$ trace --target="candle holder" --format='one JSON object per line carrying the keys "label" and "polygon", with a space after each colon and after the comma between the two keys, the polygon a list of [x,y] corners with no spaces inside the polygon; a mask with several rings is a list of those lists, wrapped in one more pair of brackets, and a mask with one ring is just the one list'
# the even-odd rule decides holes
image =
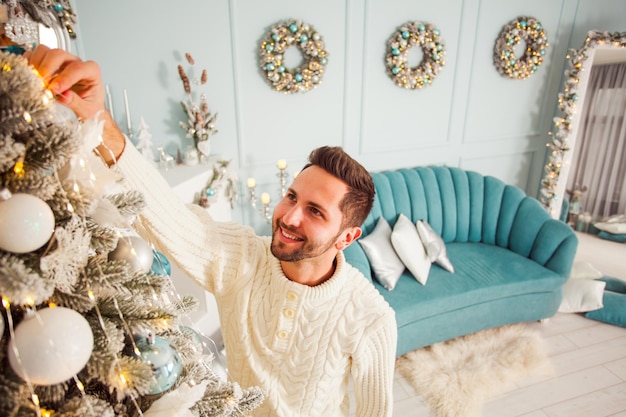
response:
{"label": "candle holder", "polygon": [[125,89],[124,88],[123,92],[125,108],[127,127],[127,134],[128,138],[132,140],[134,136],[130,112],[130,108],[129,106],[127,90]]}
{"label": "candle holder", "polygon": [[[250,177],[247,181],[247,185],[249,192],[249,200],[251,207],[260,213],[268,224],[271,223],[272,214],[271,203],[271,197],[269,193],[265,192],[261,194],[260,199],[257,198],[256,191],[256,187],[257,187],[255,178]],[[287,182],[289,175],[286,170],[287,166],[286,160],[282,159],[277,162],[277,167],[279,171],[276,175],[279,181],[279,189],[280,191],[279,200],[283,198],[287,191]],[[256,201],[260,200],[261,205],[259,207]]]}
{"label": "candle holder", "polygon": [[279,179],[280,189],[280,194],[281,198],[285,196],[286,192],[286,188],[287,180],[288,176],[289,176],[286,170],[286,161],[284,160],[279,160],[277,164],[278,170],[280,171],[276,174]]}
{"label": "candle holder", "polygon": [[249,201],[252,208],[261,213],[266,222],[269,223],[271,222],[271,212],[270,208],[271,198],[269,193],[265,192],[261,194],[260,202],[261,206],[257,206],[256,187],[253,182],[251,187],[251,180],[254,180],[254,178],[249,178],[248,181],[249,197]]}

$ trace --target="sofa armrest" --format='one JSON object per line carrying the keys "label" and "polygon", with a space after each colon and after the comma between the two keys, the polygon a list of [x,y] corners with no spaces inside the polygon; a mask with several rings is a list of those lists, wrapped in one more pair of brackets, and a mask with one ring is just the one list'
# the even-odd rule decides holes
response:
{"label": "sofa armrest", "polygon": [[558,220],[550,219],[543,225],[538,234],[530,257],[537,262],[558,273],[566,279],[570,276],[572,267],[578,244],[578,239],[572,229],[563,222]]}
{"label": "sofa armrest", "polygon": [[569,277],[578,243],[578,239],[572,229],[560,220],[553,219],[535,198],[526,197],[517,208],[516,215],[511,227],[509,247],[516,252],[531,259],[540,264],[558,273],[565,278]]}

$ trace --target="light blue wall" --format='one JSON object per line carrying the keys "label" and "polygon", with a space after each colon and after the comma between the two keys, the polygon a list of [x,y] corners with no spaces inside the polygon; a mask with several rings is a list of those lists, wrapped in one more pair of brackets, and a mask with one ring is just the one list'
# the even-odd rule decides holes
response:
{"label": "light blue wall", "polygon": [[[175,67],[185,63],[183,53],[191,52],[198,68],[208,68],[209,80],[205,88],[210,108],[219,113],[218,134],[212,138],[212,150],[233,161],[243,183],[248,176],[255,176],[260,186],[274,192],[276,160],[286,158],[292,172],[300,168],[312,148],[325,144],[342,145],[370,170],[432,164],[458,166],[498,177],[535,195],[542,177],[546,146],[569,48],[580,48],[588,30],[626,31],[626,0],[465,0],[315,0],[183,0],[176,2],[157,0],[119,0],[93,1],[79,0],[75,6],[79,17],[78,50],[83,58],[98,61],[113,95],[116,120],[125,126],[122,90],[127,89],[134,126],[143,115],[157,144],[166,145],[170,151],[191,144],[177,124],[185,118],[178,102],[185,96]],[[307,94],[287,95],[273,91],[259,72],[257,50],[260,39],[273,24],[287,18],[299,18],[311,24],[323,35],[330,57],[322,85]],[[430,87],[417,91],[405,90],[395,86],[384,71],[385,42],[401,24],[416,19],[437,25],[446,44],[446,65]],[[544,63],[532,77],[519,81],[501,77],[492,64],[493,46],[504,24],[521,15],[535,16],[546,29],[550,44]]]}

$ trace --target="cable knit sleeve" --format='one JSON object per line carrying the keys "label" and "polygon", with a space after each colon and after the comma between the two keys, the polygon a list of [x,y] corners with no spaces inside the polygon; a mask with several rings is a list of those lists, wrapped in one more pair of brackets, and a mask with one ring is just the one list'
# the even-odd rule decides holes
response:
{"label": "cable knit sleeve", "polygon": [[393,385],[397,337],[397,330],[394,312],[389,307],[380,318],[377,324],[370,329],[372,330],[358,347],[353,358],[352,371],[356,404],[356,417],[391,417],[393,408]]}
{"label": "cable knit sleeve", "polygon": [[244,242],[253,242],[254,230],[235,223],[221,223],[213,221],[207,211],[196,205],[187,205],[180,201],[162,176],[136,149],[131,143],[127,142],[124,153],[116,165],[116,169],[124,176],[126,188],[137,190],[143,193],[147,205],[135,227],[140,234],[190,276],[206,289],[214,293],[226,290],[227,283],[222,281],[223,277],[233,277],[241,274],[243,269],[252,267],[245,264],[250,248],[245,246]]}

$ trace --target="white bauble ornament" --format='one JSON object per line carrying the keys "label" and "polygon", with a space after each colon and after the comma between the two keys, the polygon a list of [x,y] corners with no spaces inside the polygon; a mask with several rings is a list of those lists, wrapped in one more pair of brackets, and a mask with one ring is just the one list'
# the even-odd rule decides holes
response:
{"label": "white bauble ornament", "polygon": [[0,249],[15,253],[25,253],[34,251],[46,244],[54,232],[55,222],[54,215],[51,209],[44,201],[33,195],[21,193],[17,193],[5,200],[0,200]]}
{"label": "white bauble ornament", "polygon": [[110,260],[124,260],[131,264],[134,271],[141,273],[148,273],[152,266],[154,258],[154,254],[152,249],[144,240],[137,236],[127,236],[119,238],[117,246],[114,250],[109,253],[108,258]]}
{"label": "white bauble ornament", "polygon": [[[16,326],[14,338],[10,339],[8,351],[9,362],[13,370],[23,379],[38,385],[52,385],[64,382],[82,370],[90,358],[93,347],[93,334],[88,322],[81,314],[71,309],[60,307],[42,309],[25,319]],[[15,348],[18,352],[20,360],[15,356]]]}

